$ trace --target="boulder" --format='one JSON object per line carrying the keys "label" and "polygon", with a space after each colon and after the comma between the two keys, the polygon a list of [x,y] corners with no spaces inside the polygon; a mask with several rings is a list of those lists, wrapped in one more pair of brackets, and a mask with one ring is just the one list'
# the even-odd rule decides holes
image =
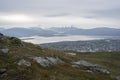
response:
{"label": "boulder", "polygon": [[0,74],[2,74],[6,72],[8,70],[6,69],[0,69]]}
{"label": "boulder", "polygon": [[33,60],[35,61],[43,67],[48,67],[50,63],[47,59],[40,57],[34,57]]}
{"label": "boulder", "polygon": [[117,75],[116,80],[120,80],[120,76],[118,76]]}
{"label": "boulder", "polygon": [[76,56],[76,53],[66,53],[66,54],[74,56]]}
{"label": "boulder", "polygon": [[64,62],[60,59],[58,57],[56,58],[51,57],[47,57],[47,60],[52,64],[63,64]]}
{"label": "boulder", "polygon": [[103,68],[97,64],[93,64],[89,62],[82,60],[81,60],[77,62],[72,62],[72,67],[76,67],[81,69],[84,70],[89,70],[89,71],[101,73],[105,74],[109,74],[111,73],[107,70]]}
{"label": "boulder", "polygon": [[19,66],[24,65],[30,67],[31,65],[31,63],[30,62],[23,59],[21,60],[17,63]]}
{"label": "boulder", "polygon": [[2,48],[4,49],[0,49],[0,51],[4,53],[8,53],[9,51],[9,49],[7,48]]}
{"label": "boulder", "polygon": [[51,65],[63,64],[64,62],[62,60],[58,58],[48,57],[44,58],[46,57],[33,57],[33,60],[39,64],[43,67],[49,67]]}

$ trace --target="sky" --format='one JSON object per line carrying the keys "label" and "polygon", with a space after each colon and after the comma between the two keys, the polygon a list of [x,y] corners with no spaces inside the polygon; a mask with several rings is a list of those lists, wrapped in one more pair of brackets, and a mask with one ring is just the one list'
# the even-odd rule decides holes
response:
{"label": "sky", "polygon": [[4,28],[19,27],[41,27],[45,28],[52,27],[68,27],[73,26],[81,28],[92,28],[103,27],[120,28],[120,0],[0,0],[0,28]]}

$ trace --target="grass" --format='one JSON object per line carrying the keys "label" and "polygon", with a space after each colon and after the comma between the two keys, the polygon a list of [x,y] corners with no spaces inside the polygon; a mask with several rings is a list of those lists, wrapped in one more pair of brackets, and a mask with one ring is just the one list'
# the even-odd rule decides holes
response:
{"label": "grass", "polygon": [[[87,72],[74,68],[70,67],[72,66],[66,65],[52,66],[48,68],[38,68],[38,67],[34,65],[34,69],[35,73],[34,71],[35,75],[34,73],[34,79],[31,80],[40,80],[38,79],[43,80],[102,80],[100,79],[105,80],[115,80],[109,77],[111,76],[100,74],[96,74]],[[38,73],[36,73],[37,70]]]}
{"label": "grass", "polygon": [[86,60],[90,62],[91,62],[101,65],[103,67],[108,69],[111,73],[111,74],[116,75],[120,75],[120,71],[119,73],[120,69],[120,52],[97,52],[99,53],[95,52],[97,53],[78,53],[77,58],[77,59]]}
{"label": "grass", "polygon": [[[4,41],[5,42],[0,42],[0,47],[5,47],[10,49],[9,53],[5,55],[1,52],[0,53],[0,69],[2,68],[6,68],[7,70],[6,74],[8,75],[6,76],[1,77],[1,74],[0,76],[0,80],[102,80],[116,80],[112,77],[119,75],[120,75],[120,58],[120,54],[116,52],[110,53],[106,52],[100,53],[79,53],[75,56],[72,56],[65,54],[67,52],[63,51],[55,50],[34,45],[30,43],[26,43],[22,42],[23,45],[21,46],[19,46],[20,42],[17,44],[12,42],[8,40]],[[102,66],[103,67],[108,69],[111,73],[111,75],[103,75],[105,74],[87,72],[76,68],[71,67],[71,66],[70,62],[74,61],[78,61],[79,60],[86,60],[93,63],[96,63]],[[28,59],[26,56],[31,56],[29,55],[36,56],[43,56],[58,57],[64,61],[67,62],[63,65],[58,65],[52,66],[45,68],[42,67],[33,61]],[[19,66],[16,64],[19,60],[23,59],[23,58],[31,62],[32,66],[30,67],[23,66]]]}

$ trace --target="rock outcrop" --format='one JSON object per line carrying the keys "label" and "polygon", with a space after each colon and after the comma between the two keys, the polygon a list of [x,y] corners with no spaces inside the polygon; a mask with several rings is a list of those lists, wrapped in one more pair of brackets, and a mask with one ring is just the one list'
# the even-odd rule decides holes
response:
{"label": "rock outcrop", "polygon": [[69,53],[71,52],[67,53],[66,54],[74,56],[76,56],[76,53],[71,53],[73,52]]}
{"label": "rock outcrop", "polygon": [[8,70],[4,69],[0,69],[0,74],[2,74],[6,72]]}
{"label": "rock outcrop", "polygon": [[119,80],[120,80],[120,76],[117,76],[116,79]]}
{"label": "rock outcrop", "polygon": [[103,68],[97,64],[93,64],[83,60],[81,60],[77,62],[72,62],[72,66],[75,67],[79,68],[83,70],[89,70],[89,71],[101,73],[105,74],[109,74],[111,73],[107,70]]}
{"label": "rock outcrop", "polygon": [[51,65],[63,64],[64,63],[61,59],[57,58],[49,57],[44,58],[46,57],[33,57],[32,59],[43,67],[49,67]]}
{"label": "rock outcrop", "polygon": [[9,49],[7,48],[4,48],[0,49],[0,51],[3,53],[8,53],[9,51]]}
{"label": "rock outcrop", "polygon": [[62,60],[57,57],[58,58],[48,57],[47,58],[47,59],[50,63],[52,65],[56,64],[60,64],[64,63]]}
{"label": "rock outcrop", "polygon": [[31,63],[30,62],[23,59],[21,60],[17,63],[19,66],[24,65],[30,67],[31,65]]}

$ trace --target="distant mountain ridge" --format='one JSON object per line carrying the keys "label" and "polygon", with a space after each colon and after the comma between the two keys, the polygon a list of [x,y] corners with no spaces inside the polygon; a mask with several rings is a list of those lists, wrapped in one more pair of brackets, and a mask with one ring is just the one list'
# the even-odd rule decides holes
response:
{"label": "distant mountain ridge", "polygon": [[35,28],[33,27],[31,28],[14,28],[6,29],[0,28],[0,32],[4,34],[9,36],[22,37],[38,36],[42,36],[46,37],[53,36],[58,36],[73,35],[81,35],[96,36],[120,36],[120,29],[110,28],[103,27],[99,28],[87,29],[82,29],[74,27],[59,27],[61,28],[55,27],[44,29],[36,27]]}
{"label": "distant mountain ridge", "polygon": [[12,28],[8,29],[5,29],[1,30],[1,34],[2,33],[9,36],[20,37],[24,37],[37,36],[52,36],[57,32],[51,31],[50,31],[40,28]]}
{"label": "distant mountain ridge", "polygon": [[69,28],[51,28],[51,30],[56,31],[62,32],[62,34],[76,35],[84,35],[97,36],[95,35],[100,36],[120,36],[120,29],[110,28],[103,27],[99,28],[87,29],[83,29],[71,27]]}

